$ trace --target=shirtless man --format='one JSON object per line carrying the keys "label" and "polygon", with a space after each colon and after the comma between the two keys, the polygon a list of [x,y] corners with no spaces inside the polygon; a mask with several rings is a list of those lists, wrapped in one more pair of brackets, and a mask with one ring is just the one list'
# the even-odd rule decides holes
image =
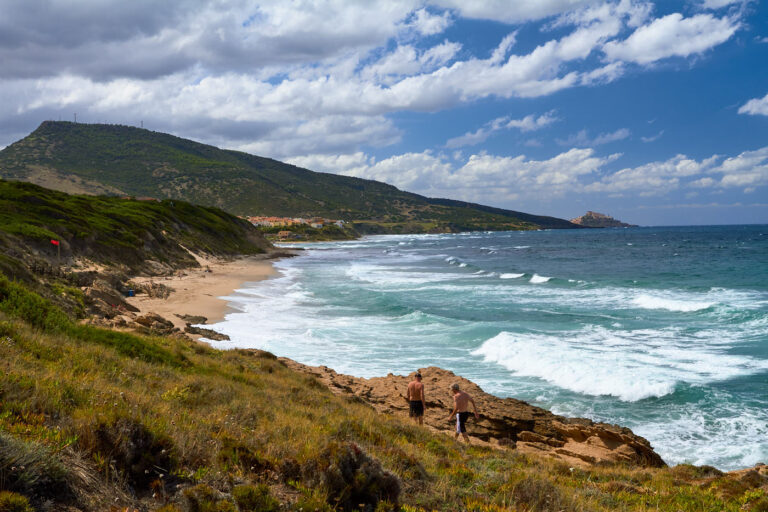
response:
{"label": "shirtless man", "polygon": [[469,405],[471,402],[476,421],[479,418],[474,400],[468,393],[461,391],[458,383],[451,384],[451,390],[453,394],[454,407],[448,417],[449,418],[456,414],[456,428],[455,439],[461,434],[466,443],[470,443],[469,437],[466,433],[466,421],[469,416]]}
{"label": "shirtless man", "polygon": [[413,381],[409,383],[406,397],[409,402],[410,408],[410,415],[419,425],[423,425],[423,419],[425,407],[425,398],[424,387],[422,383],[422,378],[421,374],[417,372],[414,377]]}

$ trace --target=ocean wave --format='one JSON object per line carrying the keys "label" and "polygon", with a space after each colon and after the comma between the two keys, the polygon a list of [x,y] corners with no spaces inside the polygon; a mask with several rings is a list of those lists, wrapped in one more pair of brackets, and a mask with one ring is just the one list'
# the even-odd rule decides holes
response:
{"label": "ocean wave", "polygon": [[768,415],[764,408],[742,405],[734,397],[720,391],[710,391],[706,399],[707,403],[715,404],[715,408],[703,411],[697,403],[682,404],[677,408],[679,412],[671,417],[662,414],[658,421],[640,423],[631,427],[636,434],[653,440],[654,447],[669,464],[676,464],[713,465],[724,470],[731,470],[750,467],[768,458]]}
{"label": "ocean wave", "polygon": [[499,278],[504,279],[516,279],[524,276],[526,274],[522,273],[503,273],[499,275]]}
{"label": "ocean wave", "polygon": [[645,309],[664,309],[677,312],[692,312],[704,310],[713,307],[715,303],[711,302],[684,300],[658,296],[647,294],[641,294],[633,299],[632,303],[636,306]]}
{"label": "ocean wave", "polygon": [[533,284],[542,284],[547,282],[551,280],[553,278],[545,276],[541,276],[537,274],[533,274],[529,282]]}
{"label": "ocean wave", "polygon": [[486,341],[472,353],[483,358],[485,362],[499,364],[517,376],[538,378],[562,388],[581,394],[598,396],[607,395],[629,402],[668,395],[674,392],[678,384],[683,382],[699,384],[730,379],[739,376],[748,375],[768,369],[768,361],[754,359],[750,357],[730,355],[714,346],[692,346],[680,340],[676,329],[657,330],[617,331],[591,326],[575,332],[550,334],[502,332]]}

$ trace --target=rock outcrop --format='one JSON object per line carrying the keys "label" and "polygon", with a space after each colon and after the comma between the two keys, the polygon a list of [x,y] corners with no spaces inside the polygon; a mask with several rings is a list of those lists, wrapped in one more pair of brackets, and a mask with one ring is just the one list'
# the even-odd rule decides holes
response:
{"label": "rock outcrop", "polygon": [[585,215],[577,218],[571,219],[572,223],[586,227],[598,228],[619,227],[638,227],[635,225],[624,223],[610,216],[592,211],[588,211]]}
{"label": "rock outcrop", "polygon": [[[423,377],[427,407],[424,422],[427,428],[452,433],[453,423],[446,418],[453,406],[450,385],[456,382],[475,399],[479,412],[479,420],[471,419],[468,429],[471,437],[501,447],[514,448],[523,453],[534,453],[553,457],[574,466],[624,464],[638,466],[662,467],[666,465],[646,439],[634,434],[630,429],[580,418],[568,418],[556,415],[546,410],[512,398],[500,398],[486,393],[476,384],[449,371],[434,367],[419,369]],[[380,413],[408,416],[408,403],[405,398],[407,386],[413,377],[389,374],[385,377],[366,379],[340,374],[327,367],[310,367],[285,358],[280,358],[289,368],[314,376],[336,394],[355,397],[369,404]]]}

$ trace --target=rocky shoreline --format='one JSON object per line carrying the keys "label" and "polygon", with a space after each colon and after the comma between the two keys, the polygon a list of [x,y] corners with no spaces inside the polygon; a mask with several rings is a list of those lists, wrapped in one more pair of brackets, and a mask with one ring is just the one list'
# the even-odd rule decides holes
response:
{"label": "rocky shoreline", "polygon": [[[435,367],[419,368],[426,391],[426,409],[424,423],[431,430],[452,433],[452,423],[445,418],[453,406],[449,388],[454,381],[475,398],[479,412],[479,420],[470,419],[469,432],[473,441],[530,454],[544,455],[563,461],[571,466],[586,467],[597,465],[626,465],[646,467],[662,467],[666,465],[647,440],[635,434],[628,428],[602,423],[597,423],[585,418],[569,418],[556,415],[546,410],[512,398],[500,398],[485,392],[476,384],[447,370]],[[405,395],[410,376],[390,375],[368,379],[340,374],[325,366],[311,367],[286,358],[279,358],[285,365],[294,370],[314,377],[336,394],[362,401],[381,413],[408,417],[408,404]]]}

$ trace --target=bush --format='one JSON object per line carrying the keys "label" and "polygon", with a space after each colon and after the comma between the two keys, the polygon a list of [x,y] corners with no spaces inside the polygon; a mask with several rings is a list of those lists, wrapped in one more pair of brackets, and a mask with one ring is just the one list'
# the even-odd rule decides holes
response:
{"label": "bush", "polygon": [[222,443],[222,447],[218,455],[218,460],[223,463],[229,466],[240,466],[244,472],[259,474],[274,468],[273,465],[267,460],[262,457],[252,448],[244,444],[225,436]]}
{"label": "bush", "polygon": [[243,485],[235,487],[232,492],[235,501],[241,512],[276,512],[280,510],[280,503],[271,495],[269,487],[265,483],[257,486],[247,485]]}
{"label": "bush", "polygon": [[18,494],[6,491],[0,491],[0,512],[34,512],[34,509],[31,507],[27,498]]}
{"label": "bush", "polygon": [[120,417],[111,422],[100,422],[89,432],[84,433],[80,438],[80,445],[87,450],[101,455],[107,460],[115,460],[115,466],[126,478],[134,488],[146,488],[152,481],[174,469],[175,465],[174,454],[174,444],[170,438],[158,435],[149,430],[145,425],[133,419],[125,417]]}
{"label": "bush", "polygon": [[354,443],[345,443],[331,442],[319,457],[304,468],[304,475],[310,486],[318,485],[327,493],[328,503],[343,511],[356,510],[374,511],[380,502],[398,504],[401,487],[399,479],[394,475],[384,470],[379,462],[366,454]]}
{"label": "bush", "polygon": [[48,450],[41,446],[20,441],[9,435],[0,431],[0,488],[10,491],[20,492],[29,495],[45,497],[67,498],[71,493],[67,479],[68,474],[65,468]]}
{"label": "bush", "polygon": [[527,477],[516,484],[513,489],[513,493],[516,503],[524,505],[530,510],[544,512],[552,510],[570,510],[569,501],[550,480],[543,478]]}
{"label": "bush", "polygon": [[183,495],[187,502],[187,509],[191,512],[238,512],[236,506],[232,503],[226,500],[224,496],[219,492],[204,484],[200,484],[184,491]]}

